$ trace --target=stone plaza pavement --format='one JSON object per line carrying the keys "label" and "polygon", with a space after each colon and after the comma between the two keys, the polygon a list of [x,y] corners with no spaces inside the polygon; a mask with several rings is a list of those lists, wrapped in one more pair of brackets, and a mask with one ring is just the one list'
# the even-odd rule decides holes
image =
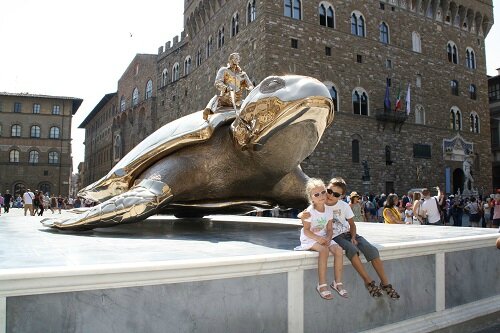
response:
{"label": "stone plaza pavement", "polygon": [[[143,222],[82,232],[60,231],[44,227],[39,221],[45,218],[64,216],[73,214],[63,210],[61,215],[46,210],[43,216],[23,216],[23,209],[12,208],[8,214],[3,213],[0,217],[0,269],[24,268],[127,263],[134,262],[171,261],[219,258],[254,255],[272,255],[292,251],[295,246],[299,245],[299,231],[302,223],[297,219],[274,218],[225,215],[217,215],[195,221],[179,219],[164,215],[153,216]],[[384,246],[396,243],[459,237],[466,235],[482,235],[494,233],[494,229],[442,227],[434,227],[431,232],[424,232],[421,226],[405,225],[388,225],[373,223],[357,223],[358,233],[364,236],[374,244]]]}

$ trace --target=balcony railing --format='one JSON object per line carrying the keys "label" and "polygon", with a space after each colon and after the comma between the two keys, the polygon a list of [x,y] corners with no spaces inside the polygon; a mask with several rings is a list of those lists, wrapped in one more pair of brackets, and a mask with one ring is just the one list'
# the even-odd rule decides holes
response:
{"label": "balcony railing", "polygon": [[402,125],[407,121],[408,117],[405,111],[397,111],[387,110],[382,108],[380,109],[375,109],[375,117],[378,122],[378,129],[382,128],[383,131],[388,124],[393,126],[393,130],[400,132]]}

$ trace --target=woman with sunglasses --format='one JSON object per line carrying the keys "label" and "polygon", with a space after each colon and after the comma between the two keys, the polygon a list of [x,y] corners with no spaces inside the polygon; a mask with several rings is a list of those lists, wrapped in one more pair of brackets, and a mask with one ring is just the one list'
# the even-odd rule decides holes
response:
{"label": "woman with sunglasses", "polygon": [[[323,299],[329,300],[334,299],[330,291],[326,282],[328,257],[330,252],[334,255],[334,269],[335,279],[341,278],[343,266],[343,256],[342,249],[332,240],[333,234],[332,223],[333,213],[331,207],[325,205],[326,199],[326,190],[324,182],[320,179],[310,178],[306,185],[306,194],[311,205],[305,210],[310,214],[308,218],[302,220],[303,226],[300,237],[301,245],[295,250],[311,250],[319,253],[318,262],[318,284],[315,289]],[[347,297],[347,292],[342,289],[336,289],[342,297]],[[332,286],[336,284],[338,286],[343,284],[334,282]],[[339,290],[343,291],[342,294]]]}
{"label": "woman with sunglasses", "polygon": [[[352,265],[363,280],[367,289],[371,297],[380,297],[383,289],[386,292],[391,299],[399,299],[400,296],[388,281],[383,264],[377,249],[365,239],[356,233],[356,226],[353,219],[354,215],[348,204],[340,199],[346,192],[347,185],[343,179],[339,177],[331,180],[327,187],[327,196],[326,205],[333,208],[334,223],[333,224],[334,240],[345,252]],[[370,261],[381,281],[378,287],[368,273],[362,263],[359,256],[359,252],[362,252],[368,262]],[[302,220],[310,216],[305,212],[302,213]]]}

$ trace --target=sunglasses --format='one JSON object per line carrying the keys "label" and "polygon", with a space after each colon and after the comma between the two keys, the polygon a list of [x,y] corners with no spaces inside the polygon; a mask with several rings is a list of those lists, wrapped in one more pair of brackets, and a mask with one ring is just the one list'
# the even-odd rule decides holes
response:
{"label": "sunglasses", "polygon": [[332,191],[334,190],[328,189],[327,190],[328,194],[333,195],[333,196],[338,198],[339,197],[343,194],[336,192]]}
{"label": "sunglasses", "polygon": [[321,195],[325,195],[327,191],[326,190],[322,190],[324,191],[318,192],[313,194],[314,197],[319,197]]}

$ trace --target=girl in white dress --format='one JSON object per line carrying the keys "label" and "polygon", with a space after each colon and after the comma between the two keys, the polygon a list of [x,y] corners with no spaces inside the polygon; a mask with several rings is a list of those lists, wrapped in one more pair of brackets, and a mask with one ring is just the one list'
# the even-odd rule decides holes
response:
{"label": "girl in white dress", "polygon": [[333,297],[328,287],[326,275],[327,275],[327,263],[330,251],[335,256],[334,260],[337,261],[337,255],[342,261],[342,249],[332,240],[333,232],[332,224],[333,216],[333,208],[325,205],[326,199],[326,187],[321,179],[310,178],[306,185],[306,193],[311,205],[305,210],[310,213],[310,217],[303,221],[303,226],[300,237],[301,245],[294,249],[299,250],[311,250],[319,253],[318,260],[318,284],[316,288],[320,296],[324,299],[331,300]]}

